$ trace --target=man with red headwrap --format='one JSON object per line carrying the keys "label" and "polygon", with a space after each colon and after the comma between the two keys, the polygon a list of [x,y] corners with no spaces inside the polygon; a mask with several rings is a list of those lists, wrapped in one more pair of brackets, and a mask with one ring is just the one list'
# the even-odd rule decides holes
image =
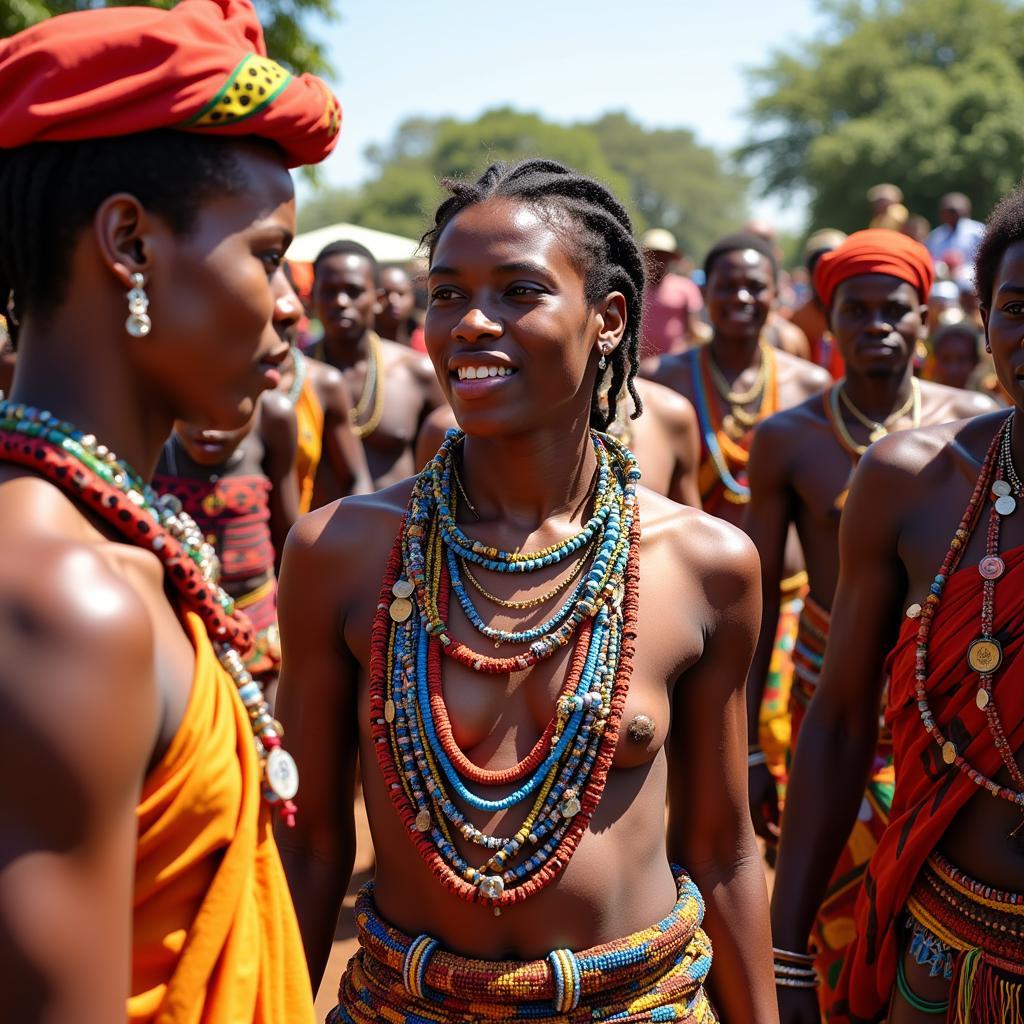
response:
{"label": "man with red headwrap", "polygon": [[[743,524],[761,555],[764,613],[762,631],[748,682],[748,705],[759,707],[774,637],[774,621],[787,534],[792,523],[796,527],[806,561],[810,589],[803,606],[794,654],[791,752],[795,749],[806,710],[816,687],[829,631],[831,609],[839,572],[839,525],[853,470],[868,445],[893,431],[963,418],[994,407],[987,398],[915,379],[912,363],[915,345],[923,331],[927,299],[932,281],[932,262],[923,246],[906,236],[883,228],[857,232],[818,259],[813,277],[847,373],[823,394],[767,419],[756,432],[749,465],[751,497]],[[860,814],[844,850],[815,923],[813,937],[824,1011],[828,1012],[845,951],[854,934],[854,902],[864,868],[886,824],[893,787],[891,739],[882,734]],[[772,778],[762,764],[750,767],[751,809],[757,829],[768,836],[775,832],[779,815]],[[803,841],[800,829],[782,832],[782,850]]]}
{"label": "man with red headwrap", "polygon": [[312,1024],[312,998],[298,927],[272,831],[271,812],[295,820],[297,779],[277,722],[244,664],[253,644],[252,626],[219,584],[217,555],[179,505],[154,493],[148,482],[174,419],[192,419],[214,430],[237,430],[254,414],[261,393],[276,386],[287,347],[273,327],[284,315],[274,287],[295,228],[294,189],[287,168],[325,158],[337,142],[341,110],[327,86],[311,76],[296,77],[267,58],[259,24],[249,0],[185,0],[172,10],[122,7],[63,14],[0,43],[0,305],[18,339],[18,369],[9,401],[0,402],[0,602],[3,855],[0,859],[0,988],[4,1020],[150,1024]]}

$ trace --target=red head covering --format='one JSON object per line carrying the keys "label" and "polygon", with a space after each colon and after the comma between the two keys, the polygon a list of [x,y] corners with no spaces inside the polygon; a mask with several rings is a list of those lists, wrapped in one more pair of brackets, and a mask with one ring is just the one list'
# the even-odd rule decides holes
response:
{"label": "red head covering", "polygon": [[915,288],[922,302],[926,302],[934,279],[933,259],[922,244],[899,232],[887,229],[868,229],[853,233],[836,248],[820,257],[814,269],[814,286],[825,307],[830,307],[835,290],[841,282],[856,276],[871,274],[889,275],[909,283]]}
{"label": "red head covering", "polygon": [[328,155],[336,143],[342,117],[339,104],[327,86],[313,75],[294,76],[268,58],[261,29],[250,0],[184,0],[173,9],[122,7],[75,12],[48,19],[0,43],[0,147],[13,148],[37,141],[71,141],[132,134],[163,128],[236,136],[255,135],[272,141],[282,149],[290,166],[318,162]]}

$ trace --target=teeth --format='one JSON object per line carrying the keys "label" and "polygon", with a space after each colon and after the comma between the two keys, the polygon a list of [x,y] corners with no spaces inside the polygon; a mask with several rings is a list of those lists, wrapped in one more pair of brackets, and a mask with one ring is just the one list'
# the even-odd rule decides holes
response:
{"label": "teeth", "polygon": [[458,380],[468,380],[481,379],[489,377],[502,377],[509,376],[516,372],[513,368],[507,367],[492,366],[468,367],[461,367],[457,368]]}

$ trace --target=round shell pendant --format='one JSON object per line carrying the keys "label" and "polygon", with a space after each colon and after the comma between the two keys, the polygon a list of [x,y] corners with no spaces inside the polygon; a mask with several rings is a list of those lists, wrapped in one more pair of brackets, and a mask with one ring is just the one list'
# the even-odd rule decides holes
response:
{"label": "round shell pendant", "polygon": [[574,797],[563,801],[560,807],[561,814],[566,818],[570,818],[578,814],[581,808],[580,801]]}
{"label": "round shell pendant", "polygon": [[411,616],[413,607],[412,603],[408,598],[398,597],[390,605],[389,613],[392,620],[398,623],[404,622]]}
{"label": "round shell pendant", "polygon": [[389,724],[393,722],[396,716],[396,708],[394,700],[389,699],[385,702],[384,711],[384,715],[385,721]]}
{"label": "round shell pendant", "polygon": [[922,613],[922,606],[918,603],[914,603],[906,609],[906,616],[911,619],[916,619],[920,617]]}
{"label": "round shell pendant", "polygon": [[427,832],[431,826],[431,820],[429,812],[427,810],[423,810],[418,813],[415,822],[415,827],[420,832]]}
{"label": "round shell pendant", "polygon": [[995,502],[995,510],[1001,516],[1007,516],[1013,513],[1016,507],[1016,501],[1011,495],[1004,495],[997,498]]}
{"label": "round shell pendant", "polygon": [[979,709],[984,710],[988,705],[990,701],[989,691],[984,688],[979,688],[976,695],[976,704]]}
{"label": "round shell pendant", "polygon": [[281,800],[290,800],[294,798],[298,790],[299,784],[299,775],[297,766],[291,755],[281,747],[274,747],[267,756],[264,771],[264,780],[269,789]]}
{"label": "round shell pendant", "polygon": [[951,741],[946,741],[942,747],[942,753],[943,761],[947,764],[952,764],[955,762],[957,755],[957,750],[955,744]]}
{"label": "round shell pendant", "polygon": [[504,891],[504,882],[501,876],[484,876],[479,885],[480,890],[484,896],[490,899],[499,899]]}
{"label": "round shell pendant", "polygon": [[984,578],[990,580],[997,579],[1002,576],[1005,570],[1005,565],[1002,559],[995,555],[987,555],[981,559],[978,566],[980,575]]}
{"label": "round shell pendant", "polygon": [[403,579],[399,579],[392,585],[392,594],[397,598],[410,598],[414,591],[414,586],[410,581]]}
{"label": "round shell pendant", "polygon": [[990,638],[979,638],[972,642],[968,649],[967,660],[971,669],[981,674],[989,674],[995,672],[1000,666],[1002,659],[1002,649],[998,641]]}
{"label": "round shell pendant", "polygon": [[1011,488],[1009,483],[1005,480],[996,480],[992,485],[991,490],[993,495],[996,497],[1011,496]]}

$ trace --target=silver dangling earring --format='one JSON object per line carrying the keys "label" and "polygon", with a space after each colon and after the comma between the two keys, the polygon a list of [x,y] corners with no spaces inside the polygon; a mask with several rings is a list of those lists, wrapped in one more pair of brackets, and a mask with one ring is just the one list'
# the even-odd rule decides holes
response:
{"label": "silver dangling earring", "polygon": [[607,367],[607,361],[606,356],[604,352],[602,352],[598,364],[599,370],[604,371]]}
{"label": "silver dangling earring", "polygon": [[147,312],[149,305],[149,300],[144,287],[144,276],[137,272],[131,275],[131,288],[127,294],[129,315],[125,323],[125,328],[128,334],[136,338],[146,337],[151,332],[152,322]]}

